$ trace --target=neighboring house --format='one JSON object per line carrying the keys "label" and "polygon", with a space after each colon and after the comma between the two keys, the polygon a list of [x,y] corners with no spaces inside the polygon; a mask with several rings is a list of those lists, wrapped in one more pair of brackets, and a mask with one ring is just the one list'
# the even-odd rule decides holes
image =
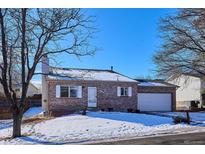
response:
{"label": "neighboring house", "polygon": [[[139,86],[140,82],[130,78],[112,70],[83,69],[69,68],[65,68],[49,67],[49,63],[48,58],[44,57],[42,61],[42,71],[44,75],[42,75],[42,105],[44,110],[46,114],[57,116],[88,108],[101,109],[99,110],[130,111],[134,111],[138,110],[143,111],[171,111],[175,110],[175,96],[176,86],[171,85],[159,84],[156,86]],[[141,108],[142,104],[146,104],[144,108]],[[166,105],[162,105],[164,101]]]}
{"label": "neighboring house", "polygon": [[[4,95],[3,88],[0,84],[0,119],[8,119],[12,118],[12,113],[11,113],[9,105],[6,100]],[[40,92],[38,88],[36,86],[31,83],[30,82],[27,94],[27,96],[34,96],[36,94],[41,94],[38,92]],[[37,107],[41,106],[41,99],[29,99],[29,105],[27,104],[28,106],[25,107]],[[21,94],[21,90],[20,86],[15,86],[16,93],[18,98],[19,98]]]}
{"label": "neighboring house", "polygon": [[[27,93],[27,96],[34,96],[36,94],[40,94],[40,89],[32,83],[30,82]],[[21,93],[21,89],[22,91],[21,87],[18,87],[17,85],[16,89],[17,93],[17,97],[20,97]]]}
{"label": "neighboring house", "polygon": [[37,91],[36,90],[37,94],[41,94],[42,92],[42,87],[41,83],[42,85],[41,80],[34,80],[30,82],[35,86]]}
{"label": "neighboring house", "polygon": [[191,102],[192,101],[197,101],[200,103],[199,106],[205,105],[205,93],[204,95],[205,89],[205,82],[202,80],[200,78],[187,75],[182,75],[182,76],[175,78],[169,78],[167,81],[167,82],[178,85],[179,87],[176,92],[177,109],[178,108],[190,108]]}
{"label": "neighboring house", "polygon": [[[28,96],[34,96],[36,94],[41,94],[41,92],[39,88],[32,83],[30,83],[28,88],[27,95]],[[20,97],[21,93],[21,87],[17,85],[16,85],[14,89],[15,89],[17,96],[18,97]],[[4,97],[2,96],[4,96],[3,88],[0,84],[0,96]]]}
{"label": "neighboring house", "polygon": [[28,88],[27,95],[28,96],[34,96],[36,94],[41,94],[41,89],[34,84],[35,83],[30,83]]}

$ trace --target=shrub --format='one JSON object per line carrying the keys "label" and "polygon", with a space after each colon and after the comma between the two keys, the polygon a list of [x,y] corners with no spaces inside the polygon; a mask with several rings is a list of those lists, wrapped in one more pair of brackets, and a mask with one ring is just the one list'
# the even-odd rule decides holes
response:
{"label": "shrub", "polygon": [[136,110],[133,112],[137,113],[140,113],[140,110]]}
{"label": "shrub", "polygon": [[108,112],[110,112],[114,111],[113,108],[108,108]]}
{"label": "shrub", "polygon": [[173,118],[173,122],[176,124],[183,123],[188,123],[189,124],[190,123],[190,119],[185,117],[177,116],[175,117],[171,117]]}
{"label": "shrub", "polygon": [[128,113],[132,113],[133,111],[133,109],[129,108],[127,110]]}
{"label": "shrub", "polygon": [[82,112],[82,115],[86,115],[86,110],[85,108]]}

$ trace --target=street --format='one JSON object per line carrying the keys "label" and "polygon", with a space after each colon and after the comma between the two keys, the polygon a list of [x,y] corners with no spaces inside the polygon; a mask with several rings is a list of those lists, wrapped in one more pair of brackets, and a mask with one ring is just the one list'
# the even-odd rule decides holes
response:
{"label": "street", "polygon": [[124,140],[114,141],[105,142],[97,143],[93,143],[91,144],[100,145],[190,145],[188,144],[195,145],[204,145],[205,143],[205,132],[196,133],[182,134],[172,135],[160,136],[154,137],[140,138]]}

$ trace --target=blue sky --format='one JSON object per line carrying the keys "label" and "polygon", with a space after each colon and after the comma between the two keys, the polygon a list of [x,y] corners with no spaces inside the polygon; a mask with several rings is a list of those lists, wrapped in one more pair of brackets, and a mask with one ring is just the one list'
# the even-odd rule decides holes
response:
{"label": "blue sky", "polygon": [[93,15],[97,17],[96,25],[98,26],[99,31],[92,42],[94,45],[102,49],[96,52],[95,56],[90,57],[83,57],[79,60],[74,56],[64,55],[58,56],[56,60],[60,62],[60,66],[66,67],[87,68],[106,69],[110,69],[110,65],[114,67],[114,70],[131,77],[149,76],[153,76],[155,67],[152,61],[152,57],[160,43],[160,40],[158,34],[158,25],[160,17],[175,13],[176,9],[86,9],[87,13]]}

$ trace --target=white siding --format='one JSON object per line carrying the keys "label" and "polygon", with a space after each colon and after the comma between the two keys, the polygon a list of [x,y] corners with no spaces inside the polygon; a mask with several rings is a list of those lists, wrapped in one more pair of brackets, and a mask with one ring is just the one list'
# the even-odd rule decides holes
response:
{"label": "white siding", "polygon": [[38,89],[36,88],[38,87],[34,87],[33,84],[30,84],[28,88],[27,95],[28,96],[33,96],[35,94],[40,94],[40,90]]}
{"label": "white siding", "polygon": [[180,86],[177,90],[176,93],[176,100],[180,102],[181,101],[187,101],[196,100],[200,100],[201,83],[201,80],[199,78],[188,76],[181,76],[180,78],[170,81],[167,82]]}
{"label": "white siding", "polygon": [[169,83],[174,84],[180,86],[176,91],[176,106],[178,109],[183,108],[189,108],[190,106],[190,101],[194,100],[199,101],[201,100],[201,82],[200,78],[190,76],[186,76],[184,75],[176,79],[172,80],[168,80]]}

